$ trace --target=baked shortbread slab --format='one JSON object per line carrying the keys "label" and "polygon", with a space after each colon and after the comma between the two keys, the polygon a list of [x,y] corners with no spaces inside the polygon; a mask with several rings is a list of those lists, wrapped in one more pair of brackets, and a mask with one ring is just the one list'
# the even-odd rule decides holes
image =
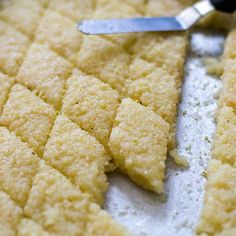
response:
{"label": "baked shortbread slab", "polygon": [[[77,21],[84,18],[103,17],[151,16],[165,14],[174,5],[173,15],[192,2],[179,0],[165,1],[125,0],[121,2],[114,0],[85,1],[81,0],[21,0],[10,0],[1,4],[0,15],[0,70],[3,74],[0,102],[2,111],[0,118],[5,139],[0,139],[3,156],[0,181],[2,189],[25,211],[25,204],[29,204],[28,198],[41,204],[44,208],[27,208],[29,221],[22,220],[18,233],[28,225],[41,233],[58,234],[68,234],[68,229],[71,229],[71,234],[102,235],[126,235],[125,231],[119,226],[93,202],[102,204],[107,184],[104,172],[112,167],[107,168],[108,161],[113,158],[114,162],[138,184],[155,192],[162,192],[167,151],[167,144],[170,151],[174,147],[175,119],[187,42],[185,34],[155,34],[134,34],[110,36],[94,36],[88,37],[81,34],[74,27]],[[63,209],[71,195],[60,195],[60,200],[64,203],[57,209],[56,193],[63,191],[64,179],[70,192],[75,188],[82,199],[86,197],[89,207],[84,219],[88,222],[80,228],[81,221],[73,211],[71,217],[66,215],[68,208]],[[44,182],[35,182],[34,175],[39,176],[39,157],[44,159],[46,168]],[[124,129],[127,135],[126,139],[130,148],[125,146],[116,131]],[[39,195],[31,192],[34,188],[39,194],[41,184],[47,188]],[[132,116],[138,116],[136,124],[144,129],[137,129],[137,125],[132,124]],[[122,125],[116,126],[122,112]],[[55,179],[57,189],[50,186]],[[24,163],[18,159],[18,154],[23,157]],[[48,196],[47,202],[42,196]],[[3,147],[9,145],[9,150]],[[26,171],[29,167],[32,173]],[[142,138],[137,140],[136,135]],[[123,146],[126,150],[123,155]],[[137,144],[133,145],[134,140]]]}
{"label": "baked shortbread slab", "polygon": [[236,209],[236,169],[228,164],[223,164],[217,160],[211,160],[209,164],[208,171],[208,182],[206,186],[205,204],[202,211],[202,215],[198,226],[197,231],[200,235],[220,235],[224,236],[231,235],[235,235],[236,231],[236,219],[235,215]]}
{"label": "baked shortbread slab", "polygon": [[236,68],[236,56],[235,52],[236,48],[236,30],[233,30],[227,38],[222,62],[224,71],[222,77],[224,88],[223,86],[223,91],[220,97],[218,114],[217,115],[217,127],[212,154],[214,159],[210,163],[208,169],[208,182],[206,185],[206,194],[200,222],[197,228],[197,233],[204,235],[236,235],[236,219],[235,215],[236,209],[236,150],[235,146],[236,138],[236,98],[235,94],[236,82],[235,76]]}

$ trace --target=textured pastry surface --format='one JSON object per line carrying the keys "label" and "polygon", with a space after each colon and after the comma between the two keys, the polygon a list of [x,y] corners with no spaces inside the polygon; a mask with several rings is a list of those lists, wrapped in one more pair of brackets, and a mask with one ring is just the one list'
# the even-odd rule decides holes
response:
{"label": "textured pastry surface", "polygon": [[114,155],[114,159],[117,166],[123,171],[129,174],[130,178],[145,188],[159,192],[163,192],[163,185],[162,181],[164,177],[165,159],[167,151],[168,133],[168,129],[169,125],[152,111],[146,109],[142,106],[129,99],[123,99],[117,113],[110,138],[109,145],[111,151]]}
{"label": "textured pastry surface", "polygon": [[217,127],[214,144],[212,155],[213,155],[213,160],[211,160],[208,169],[208,182],[206,185],[206,190],[205,203],[202,211],[202,215],[197,230],[198,233],[204,235],[236,235],[236,152],[236,95],[236,81],[235,77],[236,67],[236,30],[233,30],[229,35],[226,41],[225,49],[223,57],[223,66],[224,72],[222,78],[224,87],[220,98],[217,119]]}
{"label": "textured pastry surface", "polygon": [[121,1],[111,0],[9,0],[0,2],[0,208],[0,231],[7,235],[50,235],[128,235],[125,229],[116,223],[101,207],[108,184],[105,172],[117,167],[139,185],[154,192],[162,193],[164,179],[167,151],[175,147],[174,141],[176,108],[178,103],[187,43],[186,35],[179,33],[153,33],[87,37],[77,31],[75,25],[78,20],[89,18],[144,16],[175,14],[193,1],[181,0],[125,0]]}
{"label": "textured pastry surface", "polygon": [[236,231],[235,213],[236,203],[236,169],[228,164],[222,164],[222,162],[217,160],[211,160],[209,164],[208,171],[208,182],[206,186],[205,205],[202,212],[202,216],[199,224],[197,230],[200,235],[235,235]]}

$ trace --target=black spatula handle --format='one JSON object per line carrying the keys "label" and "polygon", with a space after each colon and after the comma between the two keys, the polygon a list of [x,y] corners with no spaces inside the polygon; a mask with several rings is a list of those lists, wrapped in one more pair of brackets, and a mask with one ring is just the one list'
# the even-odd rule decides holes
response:
{"label": "black spatula handle", "polygon": [[236,0],[210,0],[210,1],[214,6],[216,9],[216,10],[228,13],[233,13],[236,9]]}

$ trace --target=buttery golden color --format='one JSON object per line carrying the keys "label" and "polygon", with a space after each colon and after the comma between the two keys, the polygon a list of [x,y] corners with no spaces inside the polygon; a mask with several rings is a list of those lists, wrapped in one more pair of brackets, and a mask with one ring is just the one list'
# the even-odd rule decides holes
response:
{"label": "buttery golden color", "polygon": [[205,203],[202,212],[200,222],[197,228],[197,232],[201,235],[208,235],[227,236],[236,235],[236,218],[235,214],[236,210],[236,136],[236,81],[235,77],[236,67],[236,56],[235,52],[236,48],[236,30],[233,30],[229,35],[226,41],[225,49],[223,57],[223,67],[224,71],[222,77],[224,87],[220,98],[217,119],[217,127],[214,144],[212,155],[214,159],[210,161],[208,169],[208,182],[206,185],[206,190]]}
{"label": "buttery golden color", "polygon": [[101,18],[163,15],[167,12],[175,14],[192,2],[181,0],[135,0],[19,0],[9,0],[0,2],[0,208],[0,235],[59,235],[114,236],[129,235],[126,230],[113,220],[100,206],[104,201],[104,194],[108,187],[106,172],[117,167],[125,173],[140,186],[158,193],[163,191],[167,151],[174,148],[175,120],[187,43],[186,34],[178,33],[152,33],[102,36],[84,36],[76,30],[76,21],[87,18]]}

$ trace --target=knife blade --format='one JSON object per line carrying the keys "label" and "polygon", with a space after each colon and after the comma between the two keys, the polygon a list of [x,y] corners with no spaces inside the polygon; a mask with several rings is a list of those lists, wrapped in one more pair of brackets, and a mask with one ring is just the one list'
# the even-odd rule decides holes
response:
{"label": "knife blade", "polygon": [[174,17],[162,17],[142,18],[120,19],[95,20],[84,20],[78,23],[77,27],[82,33],[95,35],[102,34],[116,34],[129,33],[136,32],[134,33],[143,32],[166,31],[184,31],[188,29],[192,26],[198,21],[199,21],[201,17],[215,10],[214,6],[213,6],[209,0],[203,0],[196,3],[192,6],[185,9],[178,15]]}

